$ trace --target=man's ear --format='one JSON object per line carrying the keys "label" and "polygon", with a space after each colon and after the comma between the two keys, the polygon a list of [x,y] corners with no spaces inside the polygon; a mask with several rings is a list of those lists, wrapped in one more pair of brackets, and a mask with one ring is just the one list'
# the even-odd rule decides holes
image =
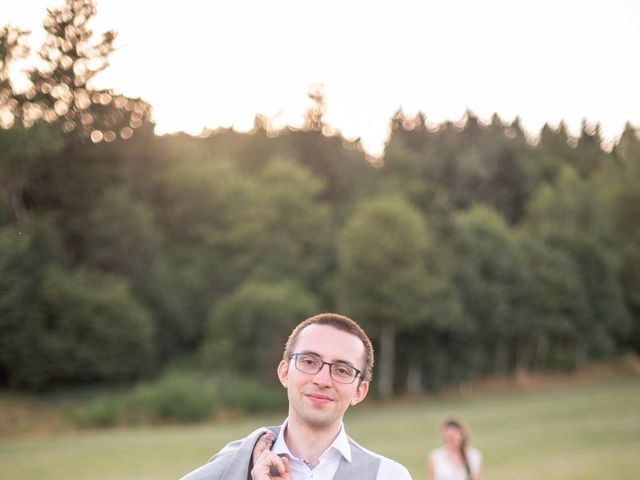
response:
{"label": "man's ear", "polygon": [[280,382],[283,386],[283,387],[287,388],[288,375],[289,371],[289,363],[284,361],[282,359],[277,368],[277,372]]}
{"label": "man's ear", "polygon": [[369,388],[369,382],[365,381],[363,381],[358,385],[355,396],[351,399],[350,405],[353,406],[361,402],[366,396],[368,392]]}

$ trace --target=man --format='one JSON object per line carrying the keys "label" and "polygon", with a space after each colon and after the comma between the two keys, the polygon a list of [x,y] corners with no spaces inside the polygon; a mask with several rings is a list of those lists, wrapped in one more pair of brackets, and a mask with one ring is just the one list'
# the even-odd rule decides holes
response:
{"label": "man", "polygon": [[347,436],[343,424],[343,417],[348,407],[359,403],[366,397],[371,379],[374,360],[371,341],[356,322],[344,316],[326,313],[306,319],[293,330],[286,344],[283,359],[277,367],[278,378],[287,391],[289,403],[288,416],[282,426],[258,429],[244,439],[229,444],[205,465],[185,476],[182,480],[298,480],[412,480],[406,468],[396,462],[367,450]]}

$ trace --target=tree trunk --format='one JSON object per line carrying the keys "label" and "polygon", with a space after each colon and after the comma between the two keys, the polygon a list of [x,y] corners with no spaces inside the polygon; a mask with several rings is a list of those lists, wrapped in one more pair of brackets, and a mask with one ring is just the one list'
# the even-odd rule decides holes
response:
{"label": "tree trunk", "polygon": [[530,352],[530,348],[526,342],[523,341],[518,345],[515,363],[515,378],[517,383],[522,385],[526,385],[529,381]]}
{"label": "tree trunk", "polygon": [[506,375],[508,370],[508,354],[507,343],[505,338],[498,338],[497,342],[495,354],[495,372],[499,375]]}
{"label": "tree trunk", "polygon": [[550,345],[549,339],[546,335],[542,335],[538,337],[533,363],[533,370],[538,371],[546,371]]}
{"label": "tree trunk", "polygon": [[582,368],[586,362],[587,346],[586,342],[581,338],[577,338],[575,344],[575,363],[574,367],[576,371]]}
{"label": "tree trunk", "polygon": [[389,399],[392,395],[393,390],[394,370],[395,344],[395,327],[391,324],[386,324],[381,328],[380,343],[379,382],[379,392],[382,399]]}
{"label": "tree trunk", "polygon": [[407,386],[406,386],[408,394],[421,394],[423,391],[422,379],[423,375],[423,370],[419,360],[412,360],[409,366],[407,377]]}
{"label": "tree trunk", "polygon": [[21,194],[10,189],[4,189],[4,187],[1,191],[4,195],[17,221],[20,222],[24,218],[25,214],[25,208],[22,199]]}
{"label": "tree trunk", "polygon": [[445,382],[448,372],[446,371],[448,363],[444,357],[444,355],[437,346],[432,346],[433,354],[430,364],[428,364],[425,381],[427,388],[439,391]]}

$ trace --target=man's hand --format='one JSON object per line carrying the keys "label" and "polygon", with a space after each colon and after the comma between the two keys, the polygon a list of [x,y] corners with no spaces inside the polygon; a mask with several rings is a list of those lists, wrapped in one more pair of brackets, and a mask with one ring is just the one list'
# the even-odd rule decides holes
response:
{"label": "man's hand", "polygon": [[251,476],[253,480],[291,480],[291,473],[289,463],[287,457],[280,457],[270,450],[275,438],[273,432],[268,432],[261,436],[254,448],[252,456],[253,460],[253,468],[251,471]]}

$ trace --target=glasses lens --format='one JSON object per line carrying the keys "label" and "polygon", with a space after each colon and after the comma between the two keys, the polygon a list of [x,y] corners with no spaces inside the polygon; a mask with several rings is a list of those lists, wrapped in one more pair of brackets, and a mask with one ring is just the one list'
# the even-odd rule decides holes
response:
{"label": "glasses lens", "polygon": [[321,369],[322,365],[321,360],[311,355],[303,354],[296,356],[296,367],[301,371],[305,373],[311,374],[315,374]]}
{"label": "glasses lens", "polygon": [[339,382],[344,383],[350,383],[354,380],[356,375],[356,371],[354,368],[347,365],[337,364],[333,364],[331,367],[331,375],[333,379]]}

